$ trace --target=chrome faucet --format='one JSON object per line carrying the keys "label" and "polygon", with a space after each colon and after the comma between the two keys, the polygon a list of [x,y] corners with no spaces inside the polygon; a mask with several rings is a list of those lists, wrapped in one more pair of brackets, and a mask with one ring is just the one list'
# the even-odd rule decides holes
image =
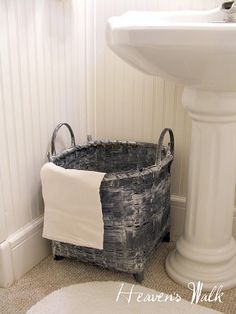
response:
{"label": "chrome faucet", "polygon": [[236,22],[236,1],[227,1],[229,2],[225,2],[222,4],[221,11],[222,11],[224,15],[223,18],[224,22],[230,23],[235,22]]}

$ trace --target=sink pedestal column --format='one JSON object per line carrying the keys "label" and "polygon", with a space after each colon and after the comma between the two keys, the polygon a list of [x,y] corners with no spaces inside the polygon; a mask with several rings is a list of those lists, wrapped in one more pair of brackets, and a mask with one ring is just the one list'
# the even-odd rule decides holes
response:
{"label": "sink pedestal column", "polygon": [[183,103],[192,120],[192,131],[188,186],[187,204],[184,233],[177,242],[176,249],[168,255],[166,262],[166,270],[170,277],[175,281],[186,286],[190,282],[202,281],[205,290],[210,290],[216,285],[223,285],[223,289],[228,289],[236,286],[236,243],[232,235],[233,218],[236,177],[236,93],[212,92],[202,91],[185,87],[183,95]]}

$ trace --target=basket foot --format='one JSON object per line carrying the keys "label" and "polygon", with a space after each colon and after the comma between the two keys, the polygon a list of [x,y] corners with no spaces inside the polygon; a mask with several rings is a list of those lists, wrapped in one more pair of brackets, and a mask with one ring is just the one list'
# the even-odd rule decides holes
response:
{"label": "basket foot", "polygon": [[141,273],[137,273],[133,274],[133,276],[135,280],[136,281],[141,284],[144,279],[144,272],[139,272]]}
{"label": "basket foot", "polygon": [[170,242],[170,232],[168,232],[164,237],[162,241],[163,242]]}
{"label": "basket foot", "polygon": [[64,259],[64,257],[63,256],[55,255],[54,254],[53,258],[56,262],[57,261]]}

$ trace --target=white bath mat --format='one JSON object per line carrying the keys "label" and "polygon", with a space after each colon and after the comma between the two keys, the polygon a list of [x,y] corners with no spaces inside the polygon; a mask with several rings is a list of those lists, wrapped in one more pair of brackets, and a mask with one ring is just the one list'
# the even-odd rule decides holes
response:
{"label": "white bath mat", "polygon": [[31,308],[27,313],[30,314],[51,314],[53,313],[62,314],[118,314],[122,313],[145,314],[190,314],[188,313],[194,314],[221,313],[198,305],[192,304],[182,299],[178,302],[174,301],[165,301],[166,295],[157,291],[143,287],[139,285],[135,285],[119,282],[92,282],[88,283],[78,284],[63,288],[52,293],[47,296]]}

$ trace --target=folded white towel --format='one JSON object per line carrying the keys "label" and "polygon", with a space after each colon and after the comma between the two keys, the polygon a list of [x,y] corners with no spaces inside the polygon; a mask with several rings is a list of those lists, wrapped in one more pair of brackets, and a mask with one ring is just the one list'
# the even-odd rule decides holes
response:
{"label": "folded white towel", "polygon": [[45,206],[43,237],[53,240],[59,241],[81,246],[103,249],[103,241],[104,227],[101,202],[99,192],[102,179],[103,180],[105,173],[89,171],[69,169],[65,169],[50,162],[44,165],[41,170],[42,190]]}

